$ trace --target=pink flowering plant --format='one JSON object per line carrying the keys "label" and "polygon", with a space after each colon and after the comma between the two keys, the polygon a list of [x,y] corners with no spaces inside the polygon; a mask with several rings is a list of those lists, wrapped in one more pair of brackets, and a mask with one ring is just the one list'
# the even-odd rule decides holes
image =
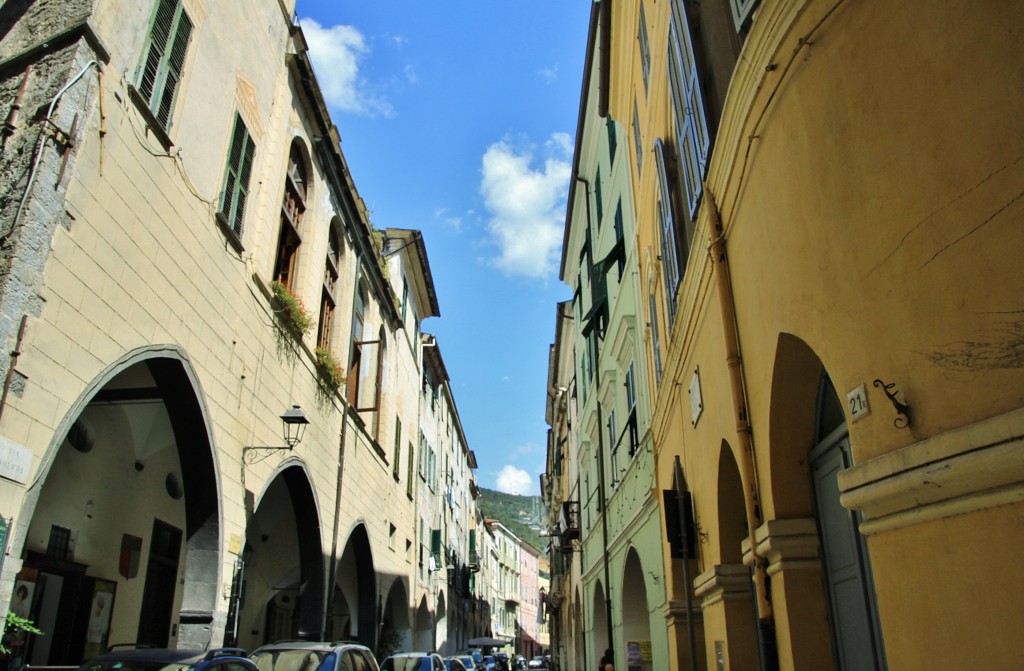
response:
{"label": "pink flowering plant", "polygon": [[325,382],[332,388],[336,388],[347,381],[344,371],[342,367],[337,359],[330,350],[322,347],[317,347],[315,352],[317,363],[320,369]]}
{"label": "pink flowering plant", "polygon": [[270,283],[271,292],[282,308],[286,320],[301,336],[307,333],[313,328],[313,318],[311,313],[305,306],[301,299],[297,297],[280,281],[275,280]]}

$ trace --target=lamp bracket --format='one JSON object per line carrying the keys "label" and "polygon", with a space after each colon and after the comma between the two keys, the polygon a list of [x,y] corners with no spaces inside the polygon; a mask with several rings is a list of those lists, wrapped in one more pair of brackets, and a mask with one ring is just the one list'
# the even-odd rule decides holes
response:
{"label": "lamp bracket", "polygon": [[283,452],[291,451],[292,448],[288,446],[243,446],[243,462],[250,465],[261,462],[277,452]]}

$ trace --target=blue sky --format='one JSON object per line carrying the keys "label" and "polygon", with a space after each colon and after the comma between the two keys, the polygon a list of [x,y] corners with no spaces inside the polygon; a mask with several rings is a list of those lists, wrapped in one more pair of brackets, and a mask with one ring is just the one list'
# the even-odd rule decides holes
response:
{"label": "blue sky", "polygon": [[445,0],[441,2],[298,0],[297,12],[310,49],[318,79],[331,110],[353,178],[377,228],[411,228],[423,231],[442,317],[425,320],[423,329],[438,336],[468,443],[477,456],[479,485],[512,493],[538,494],[538,476],[544,469],[546,429],[544,414],[548,348],[554,336],[555,304],[571,295],[557,277],[590,7],[589,0]]}

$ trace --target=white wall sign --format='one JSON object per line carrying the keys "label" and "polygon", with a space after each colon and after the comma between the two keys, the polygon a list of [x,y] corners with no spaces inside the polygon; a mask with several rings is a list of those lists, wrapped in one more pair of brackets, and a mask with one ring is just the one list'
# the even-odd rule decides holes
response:
{"label": "white wall sign", "polygon": [[866,391],[866,385],[862,383],[861,385],[852,390],[847,393],[847,407],[850,413],[851,422],[855,422],[870,414],[870,408],[868,404],[868,399]]}
{"label": "white wall sign", "polygon": [[34,454],[30,450],[0,435],[0,477],[15,481],[21,484],[27,484]]}

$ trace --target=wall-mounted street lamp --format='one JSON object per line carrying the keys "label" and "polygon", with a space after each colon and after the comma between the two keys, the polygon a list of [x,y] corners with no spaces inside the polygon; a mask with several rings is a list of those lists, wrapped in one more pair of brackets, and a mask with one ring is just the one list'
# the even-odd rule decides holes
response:
{"label": "wall-mounted street lamp", "polygon": [[243,459],[245,463],[253,464],[263,460],[271,454],[278,451],[291,450],[302,441],[306,427],[310,423],[298,404],[293,406],[281,415],[283,434],[285,445],[281,446],[243,446]]}

